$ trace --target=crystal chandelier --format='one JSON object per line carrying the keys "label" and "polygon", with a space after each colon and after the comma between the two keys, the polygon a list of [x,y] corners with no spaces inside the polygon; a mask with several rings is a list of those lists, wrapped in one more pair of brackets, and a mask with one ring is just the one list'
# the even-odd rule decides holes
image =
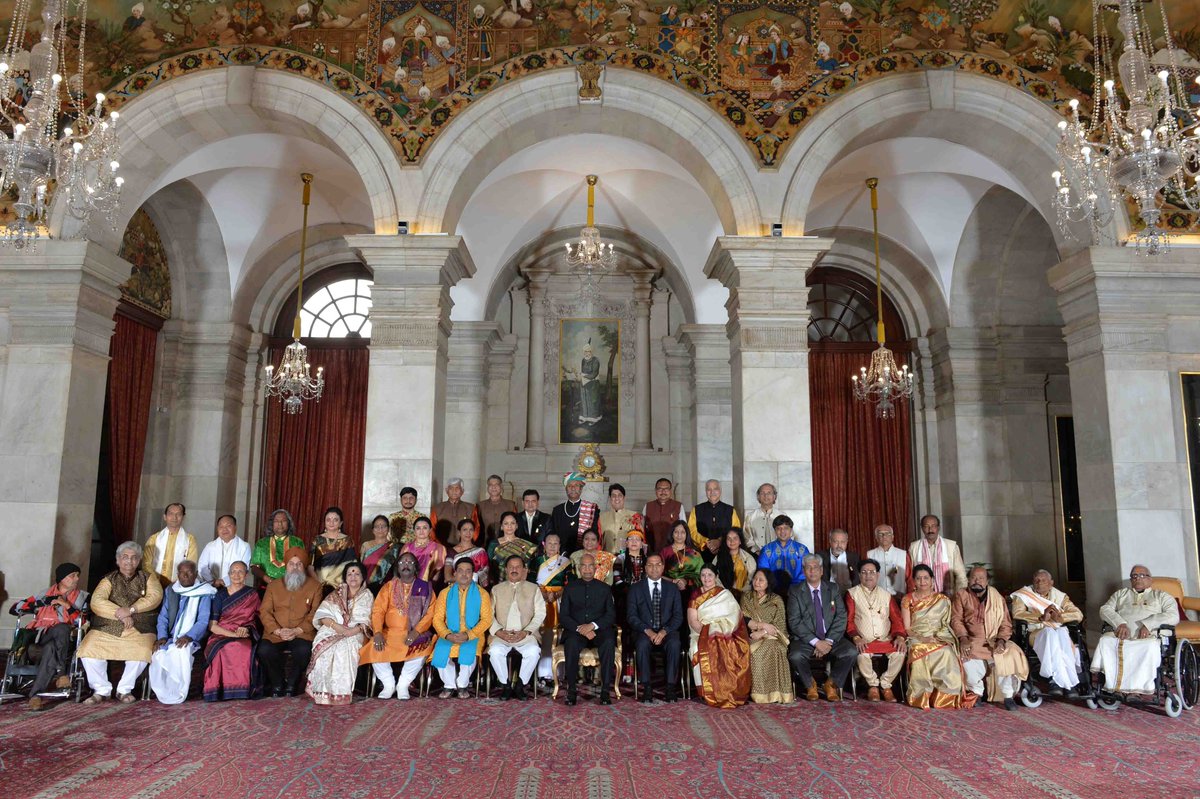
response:
{"label": "crystal chandelier", "polygon": [[889,419],[895,417],[895,402],[910,398],[913,392],[913,377],[907,365],[898,367],[892,353],[885,345],[886,339],[883,312],[880,260],[879,250],[877,178],[868,178],[865,184],[869,187],[874,231],[874,248],[876,283],[876,303],[878,347],[872,353],[869,367],[860,367],[860,374],[851,376],[854,398],[859,401],[876,403],[875,413],[878,418]]}
{"label": "crystal chandelier", "polygon": [[594,210],[595,188],[599,178],[595,175],[588,175],[586,179],[588,190],[587,219],[586,224],[580,231],[579,240],[575,243],[566,243],[566,260],[568,265],[581,269],[589,277],[597,271],[612,269],[616,262],[614,244],[602,242],[599,229],[594,225]]}
{"label": "crystal chandelier", "polygon": [[271,365],[265,366],[266,378],[266,397],[280,397],[286,413],[293,415],[301,411],[303,402],[307,400],[320,401],[324,388],[323,367],[318,367],[315,380],[311,377],[306,348],[301,342],[301,310],[303,303],[303,285],[308,213],[313,175],[302,172],[303,190],[303,218],[301,235],[300,270],[292,342],[286,348],[278,371]]}
{"label": "crystal chandelier", "polygon": [[[42,234],[54,193],[63,193],[67,215],[80,221],[78,236],[83,236],[94,213],[113,225],[123,179],[118,174],[117,112],[104,113],[104,94],[97,94],[93,105],[84,93],[84,55],[87,26],[87,0],[42,0],[40,40],[27,51],[25,45],[33,0],[16,0],[7,40],[0,61],[0,192],[15,191],[14,211],[17,218],[0,228],[0,243],[20,249],[31,248]],[[64,80],[63,71],[73,70]]]}
{"label": "crystal chandelier", "polygon": [[[1070,236],[1072,223],[1089,222],[1093,243],[1102,243],[1124,195],[1136,204],[1144,228],[1132,237],[1139,254],[1156,255],[1169,249],[1169,234],[1160,224],[1163,202],[1194,211],[1200,210],[1200,190],[1195,183],[1200,166],[1195,113],[1189,106],[1179,66],[1183,59],[1175,46],[1161,0],[1093,0],[1094,62],[1093,108],[1090,118],[1081,118],[1077,99],[1070,102],[1070,118],[1059,122],[1060,136],[1056,169],[1052,175],[1056,187],[1055,204],[1059,227]],[[1155,37],[1144,16],[1143,6],[1158,2],[1163,46],[1154,50]],[[1118,54],[1106,25],[1106,15],[1117,14],[1117,27],[1124,37]]]}

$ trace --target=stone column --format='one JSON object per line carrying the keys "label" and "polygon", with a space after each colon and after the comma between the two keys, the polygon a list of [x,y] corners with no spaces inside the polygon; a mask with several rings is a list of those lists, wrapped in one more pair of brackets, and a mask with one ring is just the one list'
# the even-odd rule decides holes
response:
{"label": "stone column", "polygon": [[1155,574],[1182,578],[1186,594],[1198,593],[1196,542],[1178,372],[1200,370],[1200,258],[1194,248],[1177,247],[1163,257],[1139,258],[1132,248],[1093,248],[1079,252],[1050,270],[1048,277],[1056,292],[1064,321],[1077,454],[1089,623],[1097,625],[1095,610],[1121,584],[1125,584],[1131,565],[1143,563]]}
{"label": "stone column", "polygon": [[693,368],[692,359],[687,347],[674,336],[666,336],[661,340],[665,357],[668,381],[670,413],[669,418],[670,428],[669,448],[674,462],[673,475],[677,485],[676,494],[687,492],[696,483],[695,468],[695,398],[693,392]]}
{"label": "stone column", "polygon": [[678,490],[676,497],[689,508],[704,499],[704,483],[710,479],[720,480],[724,485],[726,501],[734,502],[732,481],[734,474],[732,446],[731,397],[732,393],[729,358],[729,341],[721,325],[684,324],[679,327],[676,338],[686,350],[690,363],[690,394],[694,398],[693,427],[685,433],[694,443],[694,464],[688,476],[692,482]]}
{"label": "stone column", "polygon": [[418,490],[422,508],[441,495],[444,445],[448,339],[451,329],[449,288],[476,271],[461,237],[437,235],[348,235],[345,240],[373,272],[369,390],[364,473],[364,519],[399,508],[399,489],[409,484]]}
{"label": "stone column", "polygon": [[812,530],[812,472],[807,347],[808,306],[805,274],[834,243],[831,239],[807,237],[727,237],[718,238],[710,254],[704,273],[729,288],[727,333],[730,343],[732,392],[734,481],[739,491],[738,508],[754,501],[758,484],[771,482],[778,488],[780,504],[803,517],[794,520],[801,535]]}
{"label": "stone column", "polygon": [[545,341],[545,304],[547,284],[552,271],[549,267],[531,267],[524,270],[528,283],[526,288],[530,314],[530,326],[527,407],[526,439],[525,450],[545,451],[544,423]]}
{"label": "stone column", "polygon": [[517,336],[509,332],[491,340],[485,367],[487,376],[486,421],[486,437],[484,451],[484,472],[504,474],[501,464],[515,444],[511,441],[510,406],[511,382],[517,347]]}
{"label": "stone column", "polygon": [[635,451],[652,451],[651,417],[650,320],[653,288],[651,284],[653,273],[647,270],[638,270],[631,274],[634,284],[633,293],[636,310],[635,355],[635,438],[633,447]]}
{"label": "stone column", "polygon": [[499,340],[501,333],[499,324],[492,322],[459,322],[449,339],[447,383],[446,428],[443,480],[460,475],[465,482],[466,500],[474,502],[483,492],[483,459],[487,436],[487,357],[493,341]]}
{"label": "stone column", "polygon": [[[36,252],[8,252],[0,261],[0,321],[8,321],[0,330],[5,360],[0,389],[0,512],[13,523],[5,537],[6,600],[22,599],[43,589],[51,582],[55,563],[69,560],[82,566],[84,583],[88,580],[99,451],[104,412],[109,349],[120,286],[129,276],[131,265],[89,241],[41,241]],[[0,626],[11,630],[13,617],[0,613]]]}

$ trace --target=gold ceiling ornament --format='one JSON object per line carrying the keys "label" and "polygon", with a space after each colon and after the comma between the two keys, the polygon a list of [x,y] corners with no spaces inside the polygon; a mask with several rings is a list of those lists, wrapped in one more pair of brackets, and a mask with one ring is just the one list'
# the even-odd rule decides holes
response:
{"label": "gold ceiling ornament", "polygon": [[265,391],[267,397],[279,397],[286,412],[293,415],[300,412],[304,401],[320,401],[324,387],[323,367],[318,367],[315,379],[311,377],[306,348],[301,342],[301,309],[303,305],[303,285],[309,208],[313,175],[309,173],[302,173],[303,191],[302,197],[303,213],[298,287],[293,332],[293,342],[287,346],[278,371],[271,365],[265,366],[266,380]]}
{"label": "gold ceiling ornament", "polygon": [[604,65],[592,62],[583,62],[576,67],[580,83],[578,91],[579,104],[599,104],[602,100],[602,89],[599,82],[604,70]]}
{"label": "gold ceiling ornament", "polygon": [[869,367],[860,367],[860,373],[852,376],[853,395],[857,401],[876,403],[876,417],[883,419],[895,418],[895,402],[910,399],[913,391],[913,378],[906,363],[899,368],[892,353],[886,346],[886,334],[883,316],[883,304],[879,247],[877,178],[872,177],[865,181],[869,189],[873,221],[876,292],[877,336],[878,348],[872,353]]}

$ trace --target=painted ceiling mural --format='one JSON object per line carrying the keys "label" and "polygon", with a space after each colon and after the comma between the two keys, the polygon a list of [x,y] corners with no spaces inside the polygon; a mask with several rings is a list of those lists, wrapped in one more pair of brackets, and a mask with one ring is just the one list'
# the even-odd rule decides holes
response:
{"label": "painted ceiling mural", "polygon": [[[438,131],[475,99],[525,74],[593,62],[655,75],[699,96],[729,121],[764,168],[776,165],[786,144],[824,104],[861,83],[886,74],[923,69],[962,69],[1009,83],[1060,109],[1069,98],[1092,91],[1092,11],[1087,0],[763,0],[752,2],[690,0],[306,0],[90,0],[87,77],[95,90],[107,90],[115,107],[162,82],[196,70],[240,64],[286,69],[326,84],[363,108],[390,135],[403,162],[417,163]],[[1194,59],[1200,57],[1200,0],[1167,0],[1177,43]],[[1190,59],[1184,70],[1195,76],[1200,63]],[[11,10],[12,0],[0,0],[0,10]]]}

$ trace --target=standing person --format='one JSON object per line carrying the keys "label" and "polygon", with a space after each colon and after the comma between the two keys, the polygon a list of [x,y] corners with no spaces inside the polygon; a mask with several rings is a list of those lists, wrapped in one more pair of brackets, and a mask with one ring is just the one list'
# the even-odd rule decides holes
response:
{"label": "standing person", "polygon": [[689,659],[693,666],[695,684],[705,702],[713,707],[730,709],[748,702],[752,685],[750,669],[750,642],[739,604],[733,594],[722,586],[714,568],[707,565],[701,569],[699,593],[690,600],[687,612],[688,623],[692,632]]}
{"label": "standing person", "polygon": [[[428,582],[417,577],[418,563],[415,555],[405,551],[396,562],[395,576],[384,585],[376,597],[371,614],[371,629],[375,631],[373,639],[362,647],[359,662],[370,665],[383,688],[377,698],[386,699],[396,696],[401,700],[410,700],[409,688],[420,672],[422,666],[432,653],[435,638],[432,632],[433,612],[433,590]],[[393,668],[394,663],[403,663],[398,685]]]}
{"label": "standing person", "polygon": [[512,500],[504,499],[502,495],[503,487],[503,480],[499,475],[493,474],[486,479],[486,497],[478,503],[477,508],[478,521],[481,528],[483,537],[481,541],[485,547],[497,538],[499,534],[499,525],[504,513],[517,513],[517,506]]}
{"label": "standing person", "polygon": [[810,701],[818,700],[818,688],[812,675],[810,660],[814,657],[825,661],[827,673],[824,689],[825,700],[833,702],[840,701],[840,693],[858,653],[856,648],[846,637],[847,614],[842,591],[836,584],[825,580],[821,557],[809,554],[803,560],[805,580],[790,586],[786,607],[790,642],[789,659],[793,671],[798,677],[806,692],[805,698]]}
{"label": "standing person", "polygon": [[912,543],[909,547],[909,562],[914,570],[919,563],[928,566],[934,578],[935,589],[951,597],[959,590],[967,587],[967,576],[965,566],[958,544],[940,535],[940,520],[936,515],[929,514],[921,518],[922,537]]}
{"label": "standing person", "polygon": [[163,512],[164,528],[149,538],[143,551],[142,570],[157,576],[161,587],[165,588],[176,580],[178,564],[184,560],[196,561],[199,555],[199,551],[195,538],[182,527],[187,508],[181,503],[175,502],[168,505]]}
{"label": "standing person", "polygon": [[628,610],[626,616],[630,632],[634,640],[635,656],[642,703],[653,702],[651,679],[652,675],[650,655],[653,649],[661,649],[664,655],[666,678],[666,702],[674,702],[678,697],[678,691],[681,644],[677,631],[684,620],[682,596],[675,584],[663,578],[664,564],[661,555],[653,554],[646,561],[646,578],[631,587],[627,597]]}
{"label": "standing person", "polygon": [[859,572],[860,558],[858,554],[848,550],[849,536],[847,532],[840,528],[833,528],[828,535],[829,548],[819,553],[826,573],[831,581],[836,583],[844,592],[859,583]]}
{"label": "standing person", "polygon": [[751,589],[742,596],[741,609],[746,619],[750,640],[750,663],[752,679],[751,700],[757,703],[773,703],[790,704],[795,700],[788,659],[787,623],[784,602],[774,591],[770,571],[762,570],[755,572],[751,582]]}
{"label": "standing person", "polygon": [[260,638],[258,616],[261,600],[258,592],[246,584],[248,565],[242,562],[234,562],[229,569],[230,581],[228,586],[218,590],[212,601],[209,628],[209,636],[205,652],[204,701],[218,701],[224,699],[248,699],[261,690],[261,678],[257,668],[256,650]]}
{"label": "standing person", "polygon": [[433,523],[434,535],[439,541],[448,541],[452,532],[457,529],[460,522],[468,519],[473,523],[472,532],[477,533],[479,526],[478,508],[472,503],[461,501],[464,491],[464,483],[461,477],[451,477],[446,484],[446,500],[435,504],[431,507],[430,516]]}
{"label": "standing person", "polygon": [[[546,605],[537,586],[527,580],[528,570],[525,560],[515,554],[509,556],[504,563],[505,579],[492,589],[493,617],[490,629],[491,639],[489,646],[490,663],[503,687],[500,699],[526,699],[524,687],[533,675],[541,655],[541,633],[546,611]],[[514,687],[509,687],[508,654],[516,650],[520,655],[519,679]]]}
{"label": "standing person", "polygon": [[781,596],[786,597],[791,584],[802,582],[805,577],[803,563],[809,552],[806,546],[795,539],[793,533],[794,527],[792,519],[784,514],[776,517],[773,521],[776,539],[763,546],[759,553],[757,565],[759,570],[767,570],[772,572],[774,588]]}
{"label": "standing person", "polygon": [[655,499],[645,505],[642,512],[647,540],[648,551],[657,553],[671,544],[671,527],[684,516],[684,510],[681,503],[673,497],[673,482],[668,478],[658,478],[655,484]]}
{"label": "standing person", "polygon": [[486,588],[489,584],[488,564],[489,560],[487,551],[474,543],[475,539],[475,524],[469,519],[459,520],[457,529],[452,532],[448,544],[444,575],[444,584],[448,585],[455,581],[454,568],[459,559],[470,559],[474,565],[473,581]]}
{"label": "standing person", "polygon": [[357,561],[352,539],[344,532],[344,514],[340,508],[333,506],[327,508],[323,516],[323,531],[314,539],[311,551],[312,564],[308,569],[309,576],[320,581],[325,587],[336,588],[340,586],[346,564]]}
{"label": "standing person", "polygon": [[395,537],[388,517],[378,514],[372,521],[371,538],[363,541],[360,547],[360,562],[366,571],[368,588],[374,593],[390,576],[396,559],[399,554],[399,544]]}
{"label": "standing person", "polygon": [[24,629],[40,632],[39,643],[42,649],[37,674],[30,688],[28,706],[30,710],[44,710],[48,701],[38,695],[54,683],[57,688],[68,688],[71,680],[65,673],[71,639],[81,615],[87,606],[88,593],[79,589],[81,570],[77,565],[67,562],[59,565],[55,571],[55,582],[45,591],[13,605],[10,609],[10,614],[18,617],[25,614],[34,614],[34,621]]}
{"label": "standing person", "polygon": [[516,514],[510,511],[505,511],[499,523],[497,536],[488,544],[488,552],[492,574],[489,583],[493,585],[502,580],[506,569],[504,565],[511,556],[515,555],[521,558],[527,569],[538,549],[535,544],[517,535],[519,525]]}
{"label": "standing person", "polygon": [[743,531],[735,526],[726,533],[722,546],[709,562],[713,564],[723,585],[733,592],[735,597],[740,601],[741,596],[750,588],[751,579],[758,568],[755,559],[744,546]]}
{"label": "standing person", "polygon": [[551,528],[551,516],[539,510],[540,496],[538,491],[534,489],[527,489],[522,496],[523,511],[518,514],[518,536],[541,546],[544,538]]}
{"label": "standing person", "polygon": [[558,534],[563,552],[569,554],[583,547],[583,536],[586,531],[593,528],[598,512],[598,506],[589,500],[581,499],[585,481],[579,472],[573,472],[564,477],[564,488],[567,499],[553,508],[551,515],[551,530]]}
{"label": "standing person", "polygon": [[401,505],[401,510],[394,513],[389,517],[393,540],[402,545],[412,540],[413,536],[412,528],[417,519],[426,515],[417,509],[418,493],[416,489],[410,486],[406,486],[401,489],[399,497]]}
{"label": "standing person", "polygon": [[584,648],[596,647],[600,665],[600,705],[610,705],[612,701],[610,692],[614,682],[616,631],[615,607],[611,589],[604,583],[595,579],[596,557],[589,551],[581,556],[578,567],[579,579],[568,583],[563,593],[560,606],[560,617],[563,627],[562,641],[564,646],[565,660],[564,668],[567,687],[566,705],[571,706],[577,705],[577,685],[580,654]]}
{"label": "standing person", "polygon": [[286,564],[285,553],[295,547],[304,547],[304,541],[295,534],[295,526],[291,515],[286,509],[278,509],[269,513],[265,534],[259,537],[255,544],[252,556],[249,562],[256,585],[263,589],[274,580],[282,578],[286,573]]}
{"label": "standing person", "polygon": [[215,589],[223,588],[229,583],[229,569],[232,563],[239,561],[246,563],[250,562],[252,551],[249,543],[237,535],[237,518],[230,514],[224,514],[217,519],[216,537],[204,547],[197,562],[198,578],[201,582],[207,582]]}
{"label": "standing person", "polygon": [[[323,597],[322,583],[308,574],[308,553],[301,547],[295,547],[285,553],[286,573],[283,579],[273,581],[266,589],[259,612],[264,635],[256,652],[266,674],[267,688],[271,697],[293,696],[301,679],[306,674],[311,655],[311,644],[316,632],[312,619]],[[285,676],[283,651],[291,652],[294,672],[290,677]]]}
{"label": "standing person", "polygon": [[493,611],[491,596],[474,580],[475,562],[469,557],[460,557],[453,562],[453,582],[439,594],[434,604],[433,625],[438,635],[431,664],[439,671],[444,686],[439,698],[448,700],[456,689],[458,698],[469,698],[468,686],[482,649],[486,632],[492,623]]}
{"label": "standing person", "polygon": [[422,516],[417,519],[413,526],[413,540],[403,546],[401,553],[411,553],[418,561],[417,579],[428,582],[435,588],[442,583],[442,576],[447,554],[447,549],[433,537],[433,525],[429,518]]}
{"label": "standing person", "polygon": [[952,610],[951,600],[935,588],[932,569],[923,563],[913,567],[911,588],[901,601],[902,620],[907,633],[908,681],[907,702],[910,706],[925,709],[958,708],[972,705],[975,700],[964,697],[963,670],[958,654],[955,637],[950,625]]}
{"label": "standing person", "polygon": [[770,483],[763,483],[756,492],[758,506],[748,511],[743,525],[745,542],[748,550],[757,556],[764,546],[775,539],[774,519],[781,515],[790,515],[778,507],[777,500],[778,496],[776,487]]}
{"label": "standing person", "polygon": [[373,596],[366,586],[366,572],[361,563],[351,562],[345,566],[340,584],[320,605],[313,617],[313,625],[318,628],[312,644],[312,653],[307,672],[306,694],[318,705],[351,705],[358,668],[360,649],[371,627]]}
{"label": "standing person", "polygon": [[906,581],[909,571],[909,556],[906,549],[894,545],[895,534],[892,526],[888,524],[878,524],[874,531],[875,548],[868,551],[867,557],[876,561],[879,565],[880,575],[879,586],[890,594],[898,598],[906,592]]}
{"label": "standing person", "polygon": [[157,637],[149,669],[149,680],[156,698],[163,704],[179,704],[185,701],[190,688],[194,656],[207,632],[213,595],[217,592],[213,585],[197,580],[197,565],[186,559],[177,566],[178,580],[166,589],[157,621]]}
{"label": "standing person", "polygon": [[693,545],[698,549],[708,548],[712,554],[717,552],[727,531],[732,527],[741,527],[741,523],[736,511],[730,504],[721,501],[722,491],[720,480],[710,479],[705,484],[706,501],[695,506],[689,514],[688,525]]}
{"label": "standing person", "polygon": [[641,532],[644,525],[641,515],[625,507],[626,496],[624,487],[617,482],[609,487],[609,497],[610,509],[599,514],[598,525],[602,549],[615,555],[623,549],[628,534],[635,530]]}

